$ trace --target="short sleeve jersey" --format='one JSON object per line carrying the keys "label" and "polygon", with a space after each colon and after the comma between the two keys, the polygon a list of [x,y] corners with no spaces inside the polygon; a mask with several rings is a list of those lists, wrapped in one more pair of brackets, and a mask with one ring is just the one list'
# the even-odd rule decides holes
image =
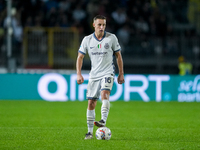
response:
{"label": "short sleeve jersey", "polygon": [[79,51],[81,53],[85,55],[87,53],[88,53],[91,61],[91,70],[89,76],[90,74],[90,79],[98,79],[103,77],[106,75],[113,75],[114,77],[115,71],[115,67],[113,61],[113,57],[114,53],[120,51],[121,49],[120,45],[119,45],[117,37],[115,35],[108,32],[104,32],[104,35],[102,39],[100,40],[97,39],[94,33],[84,37],[81,44]]}

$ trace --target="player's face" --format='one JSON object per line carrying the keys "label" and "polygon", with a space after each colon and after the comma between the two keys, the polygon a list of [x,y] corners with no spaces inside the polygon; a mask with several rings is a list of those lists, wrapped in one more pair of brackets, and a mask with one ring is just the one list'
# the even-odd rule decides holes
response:
{"label": "player's face", "polygon": [[95,32],[99,33],[100,35],[102,33],[103,34],[105,30],[106,24],[106,20],[104,19],[98,19],[94,21],[93,26],[95,30]]}

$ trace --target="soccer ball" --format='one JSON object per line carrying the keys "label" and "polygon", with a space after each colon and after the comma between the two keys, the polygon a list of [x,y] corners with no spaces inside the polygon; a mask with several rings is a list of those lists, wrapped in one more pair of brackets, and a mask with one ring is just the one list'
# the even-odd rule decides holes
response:
{"label": "soccer ball", "polygon": [[96,138],[99,140],[110,140],[111,136],[111,130],[109,128],[105,127],[101,127],[97,129],[96,132]]}

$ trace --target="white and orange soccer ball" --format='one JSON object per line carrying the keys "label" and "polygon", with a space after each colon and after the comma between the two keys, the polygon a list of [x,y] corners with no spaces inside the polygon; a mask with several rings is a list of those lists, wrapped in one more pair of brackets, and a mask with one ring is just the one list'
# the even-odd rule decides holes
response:
{"label": "white and orange soccer ball", "polygon": [[111,136],[111,130],[109,128],[105,127],[101,127],[97,129],[96,132],[96,138],[99,140],[110,140]]}

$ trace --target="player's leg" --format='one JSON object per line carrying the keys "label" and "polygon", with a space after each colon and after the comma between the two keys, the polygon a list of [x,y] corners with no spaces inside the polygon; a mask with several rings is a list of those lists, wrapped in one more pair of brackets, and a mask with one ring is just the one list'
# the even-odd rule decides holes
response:
{"label": "player's leg", "polygon": [[101,120],[99,121],[95,121],[94,124],[98,127],[103,127],[107,124],[106,123],[108,116],[110,108],[110,104],[109,99],[110,91],[104,90],[102,91],[101,92],[102,103],[101,110]]}
{"label": "player's leg", "polygon": [[87,121],[88,133],[86,135],[85,139],[92,139],[93,137],[93,130],[95,118],[95,108],[97,101],[98,100],[93,100],[89,99],[88,101],[87,116]]}
{"label": "player's leg", "polygon": [[110,108],[110,102],[109,100],[110,92],[112,89],[113,84],[114,80],[114,78],[112,77],[105,77],[101,82],[101,87],[102,85],[101,92],[102,105],[101,108],[101,120],[99,121],[95,121],[94,124],[98,127],[102,127],[106,125],[106,123],[108,116]]}
{"label": "player's leg", "polygon": [[97,99],[98,99],[100,94],[99,93],[100,87],[96,81],[89,80],[87,91],[88,106],[87,111],[87,121],[88,133],[86,135],[85,139],[92,139],[93,137],[93,130],[95,118],[95,108],[97,103]]}

